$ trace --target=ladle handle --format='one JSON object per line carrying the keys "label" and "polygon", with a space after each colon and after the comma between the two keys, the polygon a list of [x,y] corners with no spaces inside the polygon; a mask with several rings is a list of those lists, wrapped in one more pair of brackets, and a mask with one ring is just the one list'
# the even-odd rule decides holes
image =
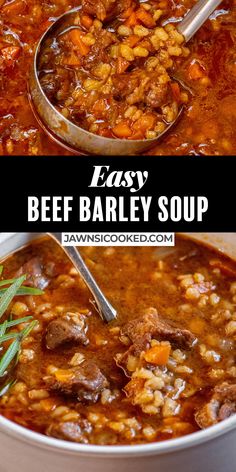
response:
{"label": "ladle handle", "polygon": [[[95,299],[96,307],[100,315],[104,320],[108,322],[114,320],[117,314],[116,311],[108,301],[105,296],[100,289],[88,268],[82,258],[79,252],[75,247],[71,246],[65,247],[61,246],[79,273]],[[57,242],[61,245],[61,233],[57,233],[47,233]]]}
{"label": "ladle handle", "polygon": [[209,17],[214,10],[218,7],[222,0],[198,0],[196,4],[194,5],[181,22],[177,26],[178,31],[185,37],[185,40],[187,43]]}

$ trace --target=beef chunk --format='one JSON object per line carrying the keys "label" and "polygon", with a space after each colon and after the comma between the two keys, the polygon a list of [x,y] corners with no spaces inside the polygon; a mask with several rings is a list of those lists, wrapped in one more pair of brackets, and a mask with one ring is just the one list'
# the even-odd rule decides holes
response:
{"label": "beef chunk", "polygon": [[127,73],[115,74],[112,76],[112,80],[115,90],[115,92],[118,97],[119,98],[123,98],[131,94],[139,84],[140,81],[137,72],[130,72],[132,73]]}
{"label": "beef chunk", "polygon": [[130,7],[134,2],[133,0],[122,0],[118,1],[114,0],[82,0],[82,7],[83,11],[97,18],[102,21],[107,20],[111,21],[111,20],[116,18],[119,14]]}
{"label": "beef chunk", "polygon": [[101,33],[99,29],[99,32],[96,37],[96,41],[95,44],[90,47],[90,50],[88,54],[84,57],[83,62],[84,67],[88,70],[90,70],[94,68],[94,62],[96,59],[96,63],[103,62],[109,62],[109,46],[114,43],[114,35],[111,31],[103,30]]}
{"label": "beef chunk", "polygon": [[46,275],[47,268],[43,266],[43,264],[40,258],[38,257],[33,257],[26,263],[16,272],[15,277],[18,277],[22,275],[26,274],[27,278],[25,284],[42,289],[46,288],[47,287],[49,283],[49,279]]}
{"label": "beef chunk", "polygon": [[83,443],[89,443],[86,437],[86,433],[90,433],[91,427],[86,420],[81,420],[78,422],[68,422],[52,423],[47,429],[46,434],[56,438],[74,442]]}
{"label": "beef chunk", "polygon": [[153,108],[158,108],[167,104],[170,100],[170,88],[169,84],[163,84],[159,83],[157,75],[155,71],[145,71],[138,69],[128,73],[114,74],[112,77],[114,88],[114,92],[117,96],[117,98],[125,98],[130,105],[137,103],[143,103]]}
{"label": "beef chunk", "polygon": [[236,413],[236,384],[231,384],[224,383],[220,385],[215,387],[213,394],[209,402],[199,409],[195,414],[195,419],[200,428],[204,429],[205,428],[213,425],[227,418]]}
{"label": "beef chunk", "polygon": [[76,397],[80,401],[87,401],[95,403],[103,389],[108,386],[108,381],[97,366],[93,361],[84,361],[81,365],[73,368],[67,369],[65,377],[63,380],[57,379],[56,375],[54,376],[45,377],[44,379],[49,389],[68,396]]}
{"label": "beef chunk", "polygon": [[47,327],[45,339],[47,348],[53,350],[59,347],[64,344],[69,343],[83,344],[84,345],[88,344],[88,339],[86,336],[87,326],[84,317],[82,316],[75,321],[75,320],[68,315],[66,315],[50,322]]}
{"label": "beef chunk", "polygon": [[169,85],[168,83],[164,84],[161,84],[156,80],[150,82],[145,97],[145,103],[149,106],[153,108],[157,108],[162,106],[166,104],[168,101],[169,89]]}
{"label": "beef chunk", "polygon": [[185,329],[176,328],[160,318],[157,312],[154,308],[150,308],[144,315],[127,323],[122,330],[122,334],[127,335],[133,344],[133,351],[136,355],[147,349],[152,338],[155,337],[160,340],[167,340],[183,348],[191,348],[195,344],[196,340],[195,336],[189,331]]}

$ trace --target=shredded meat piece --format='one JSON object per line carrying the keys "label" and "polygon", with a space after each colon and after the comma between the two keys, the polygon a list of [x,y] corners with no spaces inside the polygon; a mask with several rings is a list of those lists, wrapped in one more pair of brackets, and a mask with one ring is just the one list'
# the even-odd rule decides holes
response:
{"label": "shredded meat piece", "polygon": [[65,440],[70,441],[82,443],[89,443],[84,433],[89,433],[91,429],[89,423],[85,420],[80,420],[77,422],[68,422],[52,423],[47,429],[46,433],[48,436],[52,436],[56,438]]}
{"label": "shredded meat piece", "polygon": [[98,18],[100,21],[104,21],[105,19],[110,21],[115,18],[122,12],[130,7],[134,2],[133,0],[122,0],[118,2],[115,0],[82,0],[82,7],[83,11]]}
{"label": "shredded meat piece", "polygon": [[147,349],[152,338],[155,337],[162,340],[167,340],[176,344],[184,348],[190,348],[196,343],[196,338],[189,330],[176,328],[160,318],[155,308],[150,308],[144,315],[127,323],[122,330],[122,334],[127,335],[133,344],[132,351],[136,354],[140,354],[142,351]]}
{"label": "shredded meat piece", "polygon": [[224,383],[214,388],[214,392],[209,402],[199,409],[195,414],[195,419],[200,428],[204,429],[217,423],[227,418],[236,413],[236,384],[231,385]]}
{"label": "shredded meat piece", "polygon": [[53,391],[69,396],[76,397],[78,401],[89,401],[95,403],[98,399],[99,395],[104,388],[108,386],[108,382],[106,378],[97,366],[93,361],[84,361],[80,366],[68,369],[67,368],[68,376],[63,380],[57,380],[55,376],[49,376],[44,378],[48,388]]}
{"label": "shredded meat piece", "polygon": [[50,281],[48,277],[46,275],[47,268],[46,266],[44,267],[40,258],[38,257],[33,257],[26,263],[15,273],[15,277],[18,277],[25,274],[27,275],[27,278],[25,282],[27,285],[39,288],[39,289],[43,289],[47,287]]}
{"label": "shredded meat piece", "polygon": [[86,337],[87,326],[85,322],[84,317],[79,318],[77,323],[67,315],[66,315],[50,322],[47,327],[45,339],[47,348],[53,350],[57,348],[66,343],[74,343],[86,345],[89,342],[87,336]]}
{"label": "shredded meat piece", "polygon": [[101,33],[98,29],[98,33],[96,36],[95,34],[96,40],[95,44],[90,47],[90,50],[88,54],[84,57],[83,62],[84,67],[89,70],[93,68],[94,66],[94,59],[96,58],[97,63],[102,62],[109,62],[109,52],[108,50],[109,46],[115,42],[113,33],[110,32],[104,29]]}
{"label": "shredded meat piece", "polygon": [[129,73],[113,74],[112,79],[116,95],[121,98],[127,97],[127,102],[131,105],[136,103],[141,102],[153,108],[157,108],[167,104],[170,98],[170,87],[168,83],[164,84],[159,84],[158,79],[156,72],[150,71],[136,70]]}

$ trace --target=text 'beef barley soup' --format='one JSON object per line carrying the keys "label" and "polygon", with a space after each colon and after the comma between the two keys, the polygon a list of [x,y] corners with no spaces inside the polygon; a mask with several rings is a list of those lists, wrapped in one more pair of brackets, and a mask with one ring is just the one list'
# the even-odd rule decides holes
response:
{"label": "text 'beef barley soup'", "polygon": [[[178,237],[175,248],[83,248],[81,252],[101,288],[118,311],[118,319],[110,324],[103,323],[90,301],[91,295],[60,247],[52,239],[44,238],[29,245],[4,261],[3,278],[10,283],[12,278],[27,274],[24,284],[2,317],[0,339],[2,348],[0,366],[2,387],[0,402],[0,413],[9,419],[32,430],[57,438],[82,443],[115,445],[144,443],[179,437],[218,423],[236,412],[236,376],[235,353],[236,315],[236,264],[202,245]],[[18,360],[12,361],[2,374],[2,359],[8,350],[10,339],[21,340]],[[27,316],[32,316],[30,330]],[[1,301],[6,289],[1,289]]]}

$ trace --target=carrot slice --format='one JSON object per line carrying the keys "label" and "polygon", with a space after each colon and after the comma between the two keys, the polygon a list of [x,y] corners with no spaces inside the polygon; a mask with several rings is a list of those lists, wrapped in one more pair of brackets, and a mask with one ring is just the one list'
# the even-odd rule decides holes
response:
{"label": "carrot slice", "polygon": [[165,343],[167,344],[162,344],[151,347],[144,355],[145,360],[150,363],[158,365],[166,365],[169,358],[171,348],[170,344]]}
{"label": "carrot slice", "polygon": [[139,42],[140,38],[139,36],[133,34],[129,36],[128,36],[126,40],[125,41],[125,42],[128,46],[132,48]]}
{"label": "carrot slice", "polygon": [[58,369],[55,373],[56,380],[60,381],[61,382],[67,382],[73,378],[74,373],[64,369]]}
{"label": "carrot slice", "polygon": [[133,11],[133,9],[134,8],[130,7],[124,11],[121,16],[121,18],[129,18]]}
{"label": "carrot slice", "polygon": [[76,29],[72,29],[68,34],[69,37],[72,42],[78,49],[81,55],[84,56],[88,54],[90,49],[82,40],[82,38],[85,34],[82,32],[77,28]]}
{"label": "carrot slice", "polygon": [[117,59],[116,66],[116,72],[117,74],[121,74],[121,73],[125,72],[125,71],[129,65],[130,64],[129,61],[128,61],[123,58],[119,56]]}
{"label": "carrot slice", "polygon": [[136,13],[134,12],[132,12],[125,22],[124,24],[129,27],[132,27],[136,25],[137,24],[137,20]]}
{"label": "carrot slice", "polygon": [[136,15],[137,19],[141,21],[147,28],[152,28],[156,26],[155,20],[153,19],[152,15],[143,8],[142,7],[137,10]]}
{"label": "carrot slice", "polygon": [[131,136],[132,135],[132,131],[127,122],[123,121],[122,121],[116,125],[112,130],[115,136],[122,139],[123,138],[127,138]]}
{"label": "carrot slice", "polygon": [[66,65],[74,67],[79,66],[80,66],[81,62],[78,56],[72,52],[71,54],[66,57],[63,58],[63,64]]}
{"label": "carrot slice", "polygon": [[171,82],[171,86],[173,97],[174,98],[176,102],[180,102],[181,101],[180,98],[180,88],[178,83],[176,82]]}
{"label": "carrot slice", "polygon": [[190,80],[197,80],[202,78],[205,77],[205,72],[201,64],[197,61],[193,61],[189,66],[188,71],[188,76]]}
{"label": "carrot slice", "polygon": [[156,115],[155,115],[151,113],[145,113],[147,114],[143,114],[134,124],[133,127],[136,131],[140,131],[143,133],[144,133],[148,130],[149,130],[153,129],[156,123],[157,118]]}
{"label": "carrot slice", "polygon": [[83,14],[81,17],[81,24],[87,29],[88,29],[92,26],[93,22],[93,20],[89,15]]}

